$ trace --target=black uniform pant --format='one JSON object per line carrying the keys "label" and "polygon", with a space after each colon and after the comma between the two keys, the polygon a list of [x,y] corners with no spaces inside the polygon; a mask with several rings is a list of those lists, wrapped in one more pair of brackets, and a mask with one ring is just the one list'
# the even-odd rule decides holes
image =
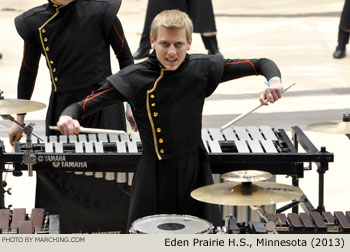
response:
{"label": "black uniform pant", "polygon": [[164,10],[177,9],[187,13],[190,17],[193,23],[194,27],[194,32],[199,33],[216,32],[216,28],[213,10],[212,4],[211,0],[149,0],[148,2],[145,21],[143,31],[141,36],[140,47],[146,49],[150,49],[151,47],[149,37],[151,26],[153,20],[156,15]]}

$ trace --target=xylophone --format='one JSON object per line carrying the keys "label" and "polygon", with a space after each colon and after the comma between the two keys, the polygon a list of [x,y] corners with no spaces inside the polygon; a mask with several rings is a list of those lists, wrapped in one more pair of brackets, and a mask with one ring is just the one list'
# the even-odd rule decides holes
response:
{"label": "xylophone", "polygon": [[280,213],[276,215],[272,214],[266,214],[266,217],[271,221],[275,222],[276,226],[277,233],[350,233],[350,211],[346,211],[345,213],[341,211],[329,212],[323,212],[321,213],[314,211],[307,213],[305,212],[297,214],[295,213],[287,213],[289,214]]}
{"label": "xylophone", "polygon": [[321,234],[340,233],[350,233],[350,211],[343,212],[341,211],[336,211],[332,214],[331,212],[323,212],[321,213],[314,211],[308,213],[304,212],[298,214],[296,213],[290,213],[286,214],[282,213],[277,214],[267,213],[263,213],[267,218],[267,222],[252,221],[244,222],[240,222],[233,216],[226,216],[225,225],[220,231],[221,233],[240,234],[265,234],[274,232],[280,234],[308,234],[317,233]]}
{"label": "xylophone", "polygon": [[[323,146],[320,152],[306,136],[300,128],[296,126],[292,128],[292,142],[283,129],[275,129],[268,126],[236,127],[227,128],[222,132],[217,128],[202,129],[202,137],[204,145],[208,152],[213,174],[221,174],[235,170],[252,169],[264,170],[275,175],[280,174],[292,176],[294,185],[298,186],[298,179],[304,176],[304,163],[317,163],[320,184],[319,191],[319,207],[323,210],[323,175],[328,169],[328,163],[333,161],[335,155],[326,151]],[[142,146],[139,135],[135,133],[118,135],[98,134],[71,136],[48,136],[43,143],[33,142],[31,148],[36,162],[33,166],[33,170],[71,171],[91,176],[122,182],[131,181],[132,175],[142,151]],[[18,172],[28,169],[26,165],[21,164],[26,150],[25,143],[15,143],[15,153],[6,153],[3,144],[0,140],[0,172],[7,171]],[[12,164],[14,169],[5,169],[5,164]],[[300,144],[306,152],[297,152]],[[308,209],[313,210],[311,204]]]}
{"label": "xylophone", "polygon": [[49,215],[41,208],[33,208],[29,217],[26,213],[26,208],[16,208],[12,210],[8,209],[0,209],[0,233],[4,234],[58,234],[60,231],[60,224],[58,215]]}

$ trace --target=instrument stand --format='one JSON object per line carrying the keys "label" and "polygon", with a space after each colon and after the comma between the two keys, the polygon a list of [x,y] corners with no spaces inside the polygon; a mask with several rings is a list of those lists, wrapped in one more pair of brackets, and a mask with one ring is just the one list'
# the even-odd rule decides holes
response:
{"label": "instrument stand", "polygon": [[2,172],[0,172],[0,177],[1,175],[0,182],[0,209],[3,209],[4,207],[4,195],[6,191],[4,190],[5,184],[3,180],[2,179]]}
{"label": "instrument stand", "polygon": [[[20,126],[24,131],[26,127],[26,124],[23,123],[23,124],[14,119],[11,115],[7,114],[8,115],[1,115],[1,117],[5,120],[9,120],[15,123]],[[30,133],[33,135],[41,141],[44,142],[44,140],[39,136],[33,132]],[[36,124],[31,123],[33,127]]]}
{"label": "instrument stand", "polygon": [[[306,152],[317,154],[327,154],[326,147],[322,146],[319,151],[304,134],[299,127],[292,127],[292,136],[296,150],[297,150],[299,144],[303,147]],[[317,171],[319,175],[319,180],[318,191],[319,189],[318,205],[316,209],[316,211],[321,213],[325,211],[324,200],[324,177],[325,173],[328,169],[328,162],[333,161],[331,160],[326,157],[321,159],[319,160],[321,161],[317,162],[316,161]],[[296,180],[293,179],[293,184],[294,186],[298,186],[298,178],[294,179]],[[293,208],[293,213],[297,213],[299,209],[295,208]],[[309,201],[307,203],[310,205]],[[310,166],[311,168],[311,163]]]}
{"label": "instrument stand", "polygon": [[276,229],[276,224],[272,221],[270,221],[264,213],[261,207],[259,206],[251,206],[249,207],[253,210],[256,210],[257,212],[260,216],[265,222],[265,227],[267,232],[270,233],[274,234],[278,234],[277,230]]}
{"label": "instrument stand", "polygon": [[26,148],[24,156],[23,156],[21,164],[23,164],[27,165],[28,169],[28,174],[29,176],[33,176],[33,170],[32,166],[37,163],[36,157],[32,150],[32,146],[31,135],[33,134],[32,129],[33,131],[33,123],[29,123],[24,129],[24,132],[26,136]]}

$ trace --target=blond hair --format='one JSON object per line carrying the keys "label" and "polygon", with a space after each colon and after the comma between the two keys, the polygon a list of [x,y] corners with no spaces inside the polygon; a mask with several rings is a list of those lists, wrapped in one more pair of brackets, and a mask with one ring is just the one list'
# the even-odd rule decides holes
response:
{"label": "blond hair", "polygon": [[179,10],[174,9],[172,10],[167,10],[163,11],[156,16],[153,20],[151,27],[151,33],[154,40],[158,39],[157,38],[157,32],[159,27],[162,26],[172,29],[176,29],[185,27],[187,40],[188,41],[191,39],[193,30],[193,25],[191,20],[187,14],[186,13]]}

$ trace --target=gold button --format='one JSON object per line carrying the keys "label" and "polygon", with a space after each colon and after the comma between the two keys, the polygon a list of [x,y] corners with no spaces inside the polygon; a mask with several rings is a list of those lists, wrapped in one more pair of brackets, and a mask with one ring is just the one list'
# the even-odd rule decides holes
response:
{"label": "gold button", "polygon": [[47,36],[46,38],[45,36],[44,41],[47,42],[48,40]]}
{"label": "gold button", "polygon": [[157,128],[156,130],[158,134],[159,133],[161,132],[161,128]]}
{"label": "gold button", "polygon": [[46,33],[46,30],[44,29],[42,29],[42,33]]}
{"label": "gold button", "polygon": [[156,103],[152,103],[151,106],[154,107],[156,106]]}
{"label": "gold button", "polygon": [[56,77],[53,79],[57,82],[58,81],[58,77]]}
{"label": "gold button", "polygon": [[150,98],[154,99],[152,98],[155,98],[155,96],[156,95],[152,94],[151,93]]}
{"label": "gold button", "polygon": [[54,61],[50,60],[50,64],[54,64]]}
{"label": "gold button", "polygon": [[49,47],[46,47],[45,50],[48,51],[49,51]]}
{"label": "gold button", "polygon": [[160,149],[160,153],[164,154],[163,153],[165,152],[164,149]]}
{"label": "gold button", "polygon": [[53,72],[56,72],[56,68],[53,68]]}
{"label": "gold button", "polygon": [[159,141],[159,143],[163,143],[164,142],[162,138],[160,138]]}
{"label": "gold button", "polygon": [[155,117],[159,116],[158,115],[158,112],[154,112],[153,115]]}

